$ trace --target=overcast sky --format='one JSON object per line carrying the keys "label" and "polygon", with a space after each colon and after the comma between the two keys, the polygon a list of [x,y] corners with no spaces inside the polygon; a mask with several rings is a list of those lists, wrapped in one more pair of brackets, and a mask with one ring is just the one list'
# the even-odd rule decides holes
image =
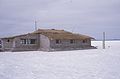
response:
{"label": "overcast sky", "polygon": [[119,38],[120,38],[120,0],[0,0],[0,37],[15,35],[17,35],[34,31],[34,21],[37,20],[37,26],[38,28],[63,29],[77,33],[86,34],[98,39],[102,38],[102,32],[106,31],[107,37],[108,39]]}

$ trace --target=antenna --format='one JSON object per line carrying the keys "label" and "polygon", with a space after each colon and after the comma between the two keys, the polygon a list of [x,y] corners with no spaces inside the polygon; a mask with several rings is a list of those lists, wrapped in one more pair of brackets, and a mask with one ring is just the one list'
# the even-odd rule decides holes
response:
{"label": "antenna", "polygon": [[75,28],[74,26],[72,29],[72,32],[74,32]]}
{"label": "antenna", "polygon": [[37,29],[37,21],[35,19],[35,32]]}
{"label": "antenna", "polygon": [[105,32],[103,32],[103,49],[105,49]]}

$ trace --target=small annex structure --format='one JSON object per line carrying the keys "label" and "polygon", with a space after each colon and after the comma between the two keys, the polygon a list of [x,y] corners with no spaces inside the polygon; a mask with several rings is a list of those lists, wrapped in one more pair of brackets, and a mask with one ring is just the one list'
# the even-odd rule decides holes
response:
{"label": "small annex structure", "polygon": [[91,49],[95,47],[91,46],[91,39],[95,39],[89,36],[79,34],[75,34],[64,30],[48,29],[38,29],[38,30],[31,33],[15,36],[12,37],[0,38],[0,50],[3,51],[38,51],[36,50],[43,51],[55,51],[59,50],[61,51],[68,50],[72,50],[87,49]]}

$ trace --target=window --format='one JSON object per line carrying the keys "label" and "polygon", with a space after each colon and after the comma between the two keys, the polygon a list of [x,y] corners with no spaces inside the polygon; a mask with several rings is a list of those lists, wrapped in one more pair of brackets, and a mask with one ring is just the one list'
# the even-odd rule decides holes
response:
{"label": "window", "polygon": [[1,48],[2,48],[1,44],[0,47]]}
{"label": "window", "polygon": [[2,42],[0,39],[0,48],[2,48],[2,44],[1,46]]}
{"label": "window", "polygon": [[30,39],[30,44],[36,44],[36,39]]}
{"label": "window", "polygon": [[21,39],[21,44],[27,44],[27,39]]}
{"label": "window", "polygon": [[0,39],[0,44],[2,44],[1,40]]}
{"label": "window", "polygon": [[83,43],[87,43],[87,40],[83,40]]}
{"label": "window", "polygon": [[7,41],[8,42],[10,42],[9,38]]}
{"label": "window", "polygon": [[61,42],[61,40],[56,40],[56,44],[60,44]]}
{"label": "window", "polygon": [[75,40],[70,40],[71,45],[72,44],[75,43]]}
{"label": "window", "polygon": [[36,39],[21,39],[21,44],[36,44]]}

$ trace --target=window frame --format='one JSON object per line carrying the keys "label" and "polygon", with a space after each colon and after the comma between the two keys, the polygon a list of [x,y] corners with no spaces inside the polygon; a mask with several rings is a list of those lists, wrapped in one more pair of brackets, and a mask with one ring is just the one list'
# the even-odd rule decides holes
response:
{"label": "window frame", "polygon": [[[21,44],[26,45],[31,45],[36,44],[36,40],[38,39],[21,39]],[[32,43],[33,41],[31,40],[34,40],[34,43]]]}
{"label": "window frame", "polygon": [[29,39],[29,44],[36,44],[36,39]]}
{"label": "window frame", "polygon": [[83,40],[82,39],[82,43],[87,43],[87,39]]}
{"label": "window frame", "polygon": [[75,44],[75,40],[74,39],[70,39],[70,44]]}
{"label": "window frame", "polygon": [[61,44],[61,40],[60,39],[56,39],[55,42],[57,44]]}
{"label": "window frame", "polygon": [[21,39],[21,44],[26,45],[27,43],[27,39]]}
{"label": "window frame", "polygon": [[2,42],[0,39],[0,44],[1,46]]}
{"label": "window frame", "polygon": [[10,39],[7,39],[6,42],[9,43],[10,43]]}
{"label": "window frame", "polygon": [[0,40],[0,48],[2,48],[2,40]]}

